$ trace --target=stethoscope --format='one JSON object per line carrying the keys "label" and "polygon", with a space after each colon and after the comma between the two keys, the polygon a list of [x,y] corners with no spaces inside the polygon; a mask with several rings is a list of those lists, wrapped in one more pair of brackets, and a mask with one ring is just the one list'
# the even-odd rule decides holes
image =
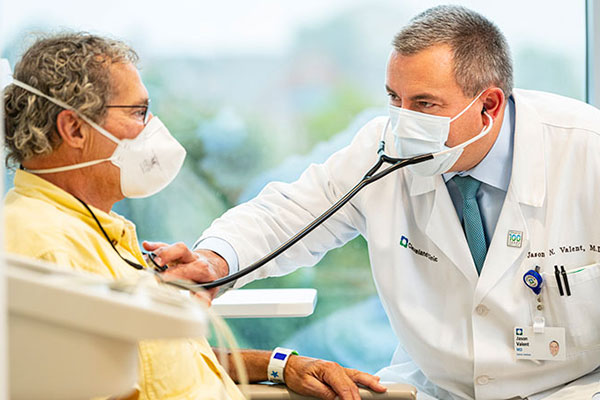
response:
{"label": "stethoscope", "polygon": [[[368,185],[384,177],[392,172],[407,166],[424,162],[452,151],[465,147],[484,136],[491,130],[492,124],[492,118],[484,109],[484,114],[489,118],[489,124],[479,134],[468,140],[456,147],[445,149],[436,153],[429,153],[408,158],[396,158],[388,156],[385,152],[385,136],[390,124],[389,117],[381,135],[377,152],[379,158],[373,166],[354,187],[350,190],[328,209],[297,233],[271,252],[247,267],[235,273],[223,278],[218,279],[212,282],[188,285],[188,289],[194,291],[201,288],[208,290],[217,287],[230,283],[256,270],[275,258],[306,236],[330,217],[353,198],[358,192]],[[392,164],[388,167],[378,172],[383,164]]]}
{"label": "stethoscope", "polygon": [[[184,280],[164,280],[160,278],[161,282],[194,292],[202,289],[209,290],[233,282],[263,266],[291,247],[319,226],[351,200],[358,192],[368,185],[384,177],[392,172],[407,166],[424,162],[452,151],[456,151],[458,147],[465,147],[488,133],[491,128],[492,117],[486,113],[491,123],[481,133],[458,146],[446,149],[436,153],[429,153],[408,158],[397,158],[391,157],[385,153],[385,136],[390,124],[389,117],[382,132],[377,153],[378,159],[358,183],[328,209],[306,226],[275,249],[257,261],[245,268],[235,273],[208,283],[190,283]],[[144,269],[141,265],[132,262],[121,256],[89,207],[82,201],[78,199],[92,215],[107,239],[121,258],[130,265],[137,269]],[[157,265],[154,261],[155,253],[147,253],[154,266],[151,271],[158,273],[163,272],[169,267]],[[391,164],[387,168],[379,171],[383,164]]]}

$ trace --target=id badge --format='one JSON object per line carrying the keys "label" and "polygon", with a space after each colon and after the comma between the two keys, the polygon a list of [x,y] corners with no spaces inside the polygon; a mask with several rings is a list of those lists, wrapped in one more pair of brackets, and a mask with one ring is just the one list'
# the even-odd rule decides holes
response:
{"label": "id badge", "polygon": [[517,359],[544,360],[564,361],[566,358],[566,351],[565,328],[559,327],[545,327],[542,332],[534,332],[534,327],[514,327],[514,350]]}

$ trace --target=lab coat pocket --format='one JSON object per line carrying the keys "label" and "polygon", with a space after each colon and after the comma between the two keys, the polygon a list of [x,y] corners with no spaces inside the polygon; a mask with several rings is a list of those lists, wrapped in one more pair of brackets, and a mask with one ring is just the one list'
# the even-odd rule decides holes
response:
{"label": "lab coat pocket", "polygon": [[600,262],[567,270],[567,277],[571,295],[567,295],[563,278],[560,279],[564,295],[560,295],[559,287],[554,273],[544,273],[544,279],[546,283],[545,293],[547,308],[545,313],[547,326],[557,326],[566,328],[567,343],[570,347],[567,351],[571,354],[600,347]]}

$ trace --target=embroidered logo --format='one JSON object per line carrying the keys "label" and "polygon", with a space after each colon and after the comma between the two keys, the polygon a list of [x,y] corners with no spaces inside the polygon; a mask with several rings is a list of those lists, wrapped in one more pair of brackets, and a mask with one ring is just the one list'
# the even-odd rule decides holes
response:
{"label": "embroidered logo", "polygon": [[407,237],[406,236],[402,236],[400,240],[400,245],[405,248],[407,248],[409,241]]}
{"label": "embroidered logo", "polygon": [[438,260],[437,256],[431,254],[420,249],[415,248],[406,236],[403,235],[401,238],[399,243],[401,247],[407,248],[414,252],[417,255],[422,256],[427,258],[431,261],[434,262],[438,262]]}

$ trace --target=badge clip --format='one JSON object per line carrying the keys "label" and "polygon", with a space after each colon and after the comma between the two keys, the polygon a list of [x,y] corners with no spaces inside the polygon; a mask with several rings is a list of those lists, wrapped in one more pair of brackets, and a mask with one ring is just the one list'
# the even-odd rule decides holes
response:
{"label": "badge clip", "polygon": [[534,318],[533,329],[534,333],[544,333],[545,323],[545,318],[541,316],[537,316]]}
{"label": "badge clip", "polygon": [[532,290],[536,296],[540,294],[542,287],[543,283],[543,279],[540,273],[539,274],[540,267],[536,266],[534,270],[530,270],[525,273],[523,277],[523,280],[526,286]]}

